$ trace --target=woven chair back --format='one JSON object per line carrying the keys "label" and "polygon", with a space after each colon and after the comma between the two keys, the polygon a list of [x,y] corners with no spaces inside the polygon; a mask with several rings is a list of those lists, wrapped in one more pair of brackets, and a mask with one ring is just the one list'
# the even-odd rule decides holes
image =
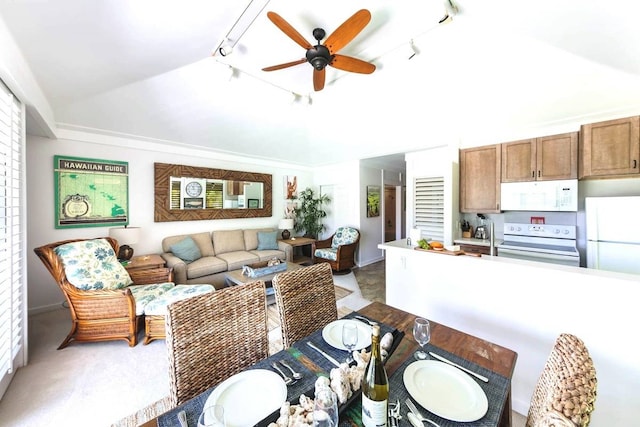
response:
{"label": "woven chair back", "polygon": [[273,278],[273,283],[278,311],[281,323],[283,347],[288,348],[295,342],[338,318],[333,277],[331,266],[327,263],[321,263],[311,266],[278,274]]}
{"label": "woven chair back", "polygon": [[[568,334],[561,334],[557,339],[536,386],[532,399],[525,427],[536,427],[552,425],[566,425],[584,427],[590,423],[590,415],[594,408],[597,384],[596,373],[593,362],[585,345],[578,337]],[[566,420],[562,424],[559,420]]]}
{"label": "woven chair back", "polygon": [[166,321],[166,342],[169,359],[170,387],[170,397],[174,406],[181,404],[268,356],[267,308],[265,294],[265,284],[262,280],[243,285],[227,288],[176,302],[168,306]]}

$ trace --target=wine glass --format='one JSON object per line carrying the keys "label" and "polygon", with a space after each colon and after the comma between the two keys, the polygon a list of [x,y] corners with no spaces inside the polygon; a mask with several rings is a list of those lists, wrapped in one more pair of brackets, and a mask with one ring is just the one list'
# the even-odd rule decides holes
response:
{"label": "wine glass", "polygon": [[221,405],[211,405],[205,407],[198,420],[198,427],[225,427],[224,414],[224,407]]}
{"label": "wine glass", "polygon": [[352,354],[353,351],[358,341],[358,330],[357,325],[351,322],[344,322],[342,330],[342,343],[347,349],[349,353],[346,362],[350,363],[354,360]]}
{"label": "wine glass", "polygon": [[428,320],[424,318],[416,318],[414,323],[413,330],[413,334],[414,338],[421,347],[421,349],[415,352],[414,357],[418,360],[424,360],[428,358],[427,353],[423,350],[424,346],[430,341],[430,324]]}
{"label": "wine glass", "polygon": [[337,396],[330,388],[326,387],[317,391],[315,395],[313,418],[313,427],[337,427],[339,416],[337,404]]}

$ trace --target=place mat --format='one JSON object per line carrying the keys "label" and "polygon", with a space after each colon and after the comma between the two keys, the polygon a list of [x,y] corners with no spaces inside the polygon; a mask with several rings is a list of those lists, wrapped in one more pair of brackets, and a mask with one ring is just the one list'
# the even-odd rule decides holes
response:
{"label": "place mat", "polygon": [[[494,372],[430,344],[425,345],[426,352],[431,351],[446,358],[451,361],[471,370],[488,378],[488,384],[473,377],[468,376],[478,383],[487,396],[488,402],[488,410],[484,417],[472,423],[473,427],[495,427],[499,424],[510,387],[510,380]],[[457,427],[470,425],[470,423],[457,422],[444,419],[426,410],[411,397],[404,384],[403,377],[405,369],[416,360],[411,356],[399,367],[389,379],[390,387],[390,402],[395,402],[398,398],[401,403],[401,414],[403,418],[398,425],[402,427],[411,425],[406,415],[409,410],[404,402],[409,397],[424,416],[431,419],[443,427]]]}

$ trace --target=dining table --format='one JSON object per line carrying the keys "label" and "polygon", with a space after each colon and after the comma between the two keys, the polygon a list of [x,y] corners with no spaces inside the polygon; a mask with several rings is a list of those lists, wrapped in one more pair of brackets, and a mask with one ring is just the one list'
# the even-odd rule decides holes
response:
{"label": "dining table", "polygon": [[[517,359],[517,353],[512,350],[431,320],[431,339],[424,349],[442,356],[461,367],[487,378],[487,383],[469,375],[480,387],[488,400],[486,413],[473,422],[461,422],[438,416],[417,404],[421,413],[443,427],[472,426],[510,427],[512,423],[511,380]],[[372,303],[342,318],[347,319],[358,315],[375,322],[381,326],[381,334],[392,333],[394,340],[390,355],[385,362],[385,367],[390,383],[389,402],[401,402],[399,427],[410,426],[405,399],[414,397],[407,389],[403,373],[415,362],[414,355],[419,346],[413,337],[413,324],[417,316],[381,302]],[[323,324],[319,329],[286,349],[280,351],[246,369],[271,369],[273,361],[286,360],[296,370],[304,374],[301,380],[287,386],[287,401],[295,404],[302,393],[313,399],[313,387],[318,376],[327,375],[335,366],[327,358],[309,346],[309,341],[336,360],[344,359],[346,352],[328,344],[323,338]],[[217,384],[196,397],[144,423],[142,427],[155,427],[178,426],[178,412],[186,411],[189,426],[196,426],[198,417]],[[360,426],[361,398],[358,392],[341,406],[339,426]],[[266,426],[277,418],[276,410],[256,425]]]}

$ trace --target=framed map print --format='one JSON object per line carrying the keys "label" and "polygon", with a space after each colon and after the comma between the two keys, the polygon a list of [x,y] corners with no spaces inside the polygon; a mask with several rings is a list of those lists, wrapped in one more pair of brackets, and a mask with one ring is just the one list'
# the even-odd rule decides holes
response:
{"label": "framed map print", "polygon": [[55,214],[55,228],[103,227],[107,226],[128,225],[129,219],[128,194],[128,162],[92,159],[64,156],[54,156]]}

